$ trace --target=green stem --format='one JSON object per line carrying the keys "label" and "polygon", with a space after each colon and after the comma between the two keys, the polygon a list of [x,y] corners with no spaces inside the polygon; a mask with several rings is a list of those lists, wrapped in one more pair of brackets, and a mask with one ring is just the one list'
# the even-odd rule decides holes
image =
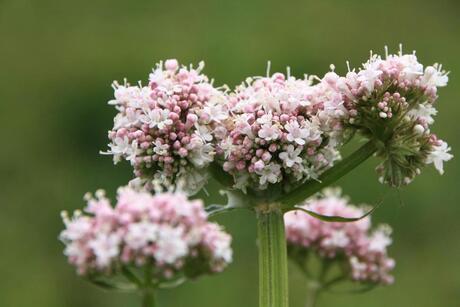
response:
{"label": "green stem", "polygon": [[142,289],[142,307],[155,307],[155,292],[154,294],[155,289],[152,278],[153,278],[153,266],[151,262],[147,261],[144,271],[144,284]]}
{"label": "green stem", "polygon": [[288,307],[288,283],[287,260],[287,253],[283,214],[278,205],[270,205],[263,208],[258,208],[257,212],[258,234],[259,264],[259,307]]}
{"label": "green stem", "polygon": [[155,307],[155,301],[154,290],[151,288],[146,288],[143,290],[142,299],[142,307]]}
{"label": "green stem", "polygon": [[307,296],[306,303],[305,307],[315,307],[320,291],[320,286],[317,282],[311,281],[312,282],[308,282],[307,291]]}
{"label": "green stem", "polygon": [[377,151],[377,147],[374,141],[370,140],[365,144],[349,156],[338,163],[333,167],[323,173],[319,178],[319,180],[310,180],[286,194],[279,200],[282,204],[283,210],[289,210],[309,197],[320,191],[322,189],[330,185],[355,168],[369,158]]}

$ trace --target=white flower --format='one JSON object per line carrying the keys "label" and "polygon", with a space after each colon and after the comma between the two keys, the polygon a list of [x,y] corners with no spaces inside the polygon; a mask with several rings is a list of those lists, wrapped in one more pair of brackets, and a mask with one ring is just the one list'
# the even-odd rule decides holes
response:
{"label": "white flower", "polygon": [[330,236],[323,240],[322,244],[326,247],[333,248],[342,248],[346,247],[349,243],[350,239],[347,235],[343,230],[338,230],[333,232],[332,232]]}
{"label": "white flower", "polygon": [[140,113],[139,111],[132,108],[127,108],[125,112],[125,114],[121,113],[119,113],[115,116],[114,121],[114,125],[113,130],[117,130],[124,127],[128,127],[136,125],[139,121]]}
{"label": "white flower", "polygon": [[130,149],[129,147],[126,153],[126,160],[130,162],[133,166],[136,158],[139,153],[138,142],[139,141],[135,140],[131,143]]}
{"label": "white flower", "polygon": [[129,224],[127,232],[125,236],[125,241],[128,246],[133,249],[139,249],[145,247],[148,243],[156,240],[157,236],[158,226],[148,222],[144,221],[139,223]]}
{"label": "white flower", "polygon": [[276,126],[269,124],[264,124],[258,132],[258,136],[261,138],[267,140],[265,141],[275,140],[279,138],[280,131],[279,130]]}
{"label": "white flower", "polygon": [[280,110],[280,103],[277,96],[276,98],[271,91],[264,87],[256,91],[256,92],[252,98],[255,101],[267,112],[274,111],[279,112]]}
{"label": "white flower", "polygon": [[418,77],[423,74],[423,65],[418,62],[417,57],[413,54],[405,54],[407,55],[400,56],[399,59],[400,63],[402,63],[404,67],[402,70],[402,74],[404,75],[404,79],[411,81],[413,81]]}
{"label": "white flower", "polygon": [[167,77],[166,72],[164,72],[162,68],[158,64],[157,68],[152,70],[152,73],[149,74],[149,81],[156,84],[164,84],[168,81]]}
{"label": "white flower", "polygon": [[284,126],[287,132],[288,132],[287,137],[286,135],[288,141],[293,142],[293,141],[300,145],[303,145],[307,142],[305,141],[308,137],[309,135],[309,131],[306,127],[302,128],[300,127],[298,122],[296,121],[291,121]]}
{"label": "white flower", "polygon": [[109,145],[110,149],[108,152],[101,152],[101,154],[110,154],[114,156],[113,159],[115,164],[119,162],[123,156],[127,158],[125,159],[133,163],[135,158],[139,151],[138,146],[137,140],[135,140],[130,144],[129,138],[126,136],[122,138],[117,136]]}
{"label": "white flower", "polygon": [[441,175],[444,173],[443,166],[443,162],[445,161],[449,161],[452,157],[453,159],[453,155],[449,153],[451,149],[446,142],[442,141],[439,141],[442,143],[438,146],[433,146],[433,151],[429,154],[427,158],[426,163],[429,164],[433,163],[435,167]]}
{"label": "white flower", "polygon": [[272,119],[273,117],[271,113],[266,113],[268,114],[265,114],[261,117],[257,119],[257,123],[259,123],[261,125],[271,125],[272,123]]}
{"label": "white flower", "polygon": [[272,162],[264,167],[262,170],[258,171],[255,172],[259,175],[260,175],[259,181],[260,185],[264,185],[268,182],[273,184],[277,182],[280,178],[281,172],[281,166],[278,164]]}
{"label": "white flower", "polygon": [[301,164],[303,159],[299,157],[300,152],[302,151],[301,148],[296,148],[292,145],[288,145],[288,146],[285,151],[280,153],[279,156],[280,159],[283,160],[284,164],[288,167],[292,167],[296,164]]}
{"label": "white flower", "polygon": [[172,125],[173,122],[168,116],[170,112],[168,109],[160,109],[156,108],[158,109],[143,109],[144,115],[140,115],[140,120],[145,124],[149,124],[149,128],[153,128],[158,127],[158,129],[162,129],[167,125]]}
{"label": "white flower", "polygon": [[60,239],[64,241],[73,241],[78,240],[89,234],[92,226],[89,219],[82,217],[78,217],[72,220],[68,220],[67,215],[65,215],[66,230],[63,231],[60,235]]}
{"label": "white flower", "polygon": [[195,134],[200,137],[203,141],[208,142],[212,141],[213,137],[210,130],[209,128],[208,130],[208,126],[204,125],[195,124],[195,128],[196,128]]}
{"label": "white flower", "polygon": [[183,237],[184,232],[182,227],[178,227],[174,228],[168,225],[162,225],[158,230],[158,235],[157,248],[154,254],[155,259],[160,262],[163,262],[168,264],[172,264],[181,258],[188,254],[188,247]]}
{"label": "white flower", "polygon": [[189,158],[194,165],[199,168],[201,168],[207,165],[213,161],[213,158],[215,154],[213,146],[209,143],[206,143],[199,146],[195,146],[193,150],[189,153]]}
{"label": "white flower", "polygon": [[103,268],[109,266],[112,259],[117,257],[119,253],[119,245],[121,240],[119,235],[114,233],[109,234],[103,233],[99,233],[95,238],[91,240],[88,244],[94,253],[96,257],[96,263],[98,267]]}
{"label": "white flower", "polygon": [[80,241],[74,241],[68,244],[67,244],[64,250],[64,255],[70,258],[77,266],[85,264],[87,260],[88,256],[88,252]]}
{"label": "white flower", "polygon": [[368,61],[368,62],[363,65],[365,69],[359,71],[357,80],[361,83],[361,85],[365,87],[368,92],[372,92],[374,89],[376,80],[378,80],[380,76],[383,72],[379,69],[378,70],[378,66],[381,62],[381,59],[375,56]]}
{"label": "white flower", "polygon": [[220,233],[219,239],[215,240],[214,243],[214,248],[213,252],[214,252],[213,256],[217,259],[221,259],[228,263],[232,262],[232,257],[233,255],[231,247],[231,237],[225,233]]}
{"label": "white flower", "polygon": [[448,79],[448,74],[443,71],[441,71],[441,66],[435,65],[434,66],[430,66],[426,67],[425,72],[420,82],[421,85],[427,87],[442,87],[447,85]]}
{"label": "white flower", "polygon": [[391,231],[391,229],[387,227],[381,227],[381,228],[375,231],[370,238],[369,249],[371,251],[379,253],[385,253],[388,246],[391,245],[392,241],[390,237]]}
{"label": "white flower", "polygon": [[419,104],[416,108],[412,109],[408,112],[408,115],[412,117],[417,119],[421,119],[430,125],[434,122],[433,116],[437,114],[437,110],[429,103],[425,103],[427,104]]}
{"label": "white flower", "polygon": [[237,147],[237,146],[233,144],[233,140],[232,137],[228,136],[221,141],[220,146],[224,153],[224,158],[227,159],[232,152],[234,152]]}
{"label": "white flower", "polygon": [[162,142],[158,140],[156,140],[154,144],[155,145],[154,149],[153,149],[155,153],[161,156],[165,156],[168,155],[169,145],[170,144],[162,144]]}
{"label": "white flower", "polygon": [[225,108],[224,105],[226,103],[226,99],[221,95],[215,95],[209,100],[208,104],[204,106],[203,111],[205,113],[209,115],[211,121],[214,121],[219,122],[224,120],[228,118],[228,113]]}
{"label": "white flower", "polygon": [[248,122],[249,118],[249,115],[245,113],[242,114],[236,117],[235,121],[235,125],[238,130],[242,132],[241,133],[246,135],[253,139],[254,136],[251,127]]}

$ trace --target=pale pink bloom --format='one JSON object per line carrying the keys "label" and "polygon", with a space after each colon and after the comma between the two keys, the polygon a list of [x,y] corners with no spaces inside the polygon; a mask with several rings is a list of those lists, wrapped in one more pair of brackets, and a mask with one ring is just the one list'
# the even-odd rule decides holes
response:
{"label": "pale pink bloom", "polygon": [[[325,86],[312,85],[312,78],[297,79],[291,76],[286,76],[280,73],[276,73],[270,76],[249,78],[230,95],[228,104],[229,116],[224,123],[227,134],[217,138],[218,146],[217,154],[225,159],[223,169],[234,177],[234,187],[244,190],[249,187],[260,190],[268,188],[269,185],[281,182],[287,189],[305,180],[316,178],[325,170],[330,167],[340,155],[318,155],[328,146],[332,151],[341,144],[341,132],[345,130],[339,125],[346,113],[342,103],[336,99],[330,99],[330,89]],[[334,114],[334,120],[329,120],[330,114]],[[336,92],[335,96],[341,98],[340,94]],[[320,100],[315,98],[321,96]]]}
{"label": "pale pink bloom", "polygon": [[[221,122],[228,117],[227,102],[228,98],[225,92],[220,89],[214,87],[205,75],[201,73],[204,66],[201,62],[197,68],[181,66],[174,58],[165,62],[157,64],[150,76],[148,86],[132,86],[126,83],[122,85],[114,82],[115,99],[108,102],[120,112],[115,116],[113,129],[109,131],[110,149],[107,153],[113,155],[115,163],[127,159],[134,167],[134,175],[138,178],[137,182],[148,189],[178,187],[190,194],[196,193],[206,182],[206,176],[202,176],[201,182],[186,180],[190,173],[200,172],[204,174],[204,170],[213,160],[215,153],[214,130],[221,136],[227,132],[217,127],[222,127]],[[190,145],[197,136],[203,140]],[[197,154],[201,152],[206,152],[205,156]]]}
{"label": "pale pink bloom", "polygon": [[446,142],[445,142],[441,140],[440,139],[438,144],[433,145],[433,150],[428,156],[426,162],[428,164],[433,163],[435,167],[441,175],[444,173],[443,164],[446,161],[448,161],[453,158],[453,155],[449,153],[451,149]]}
{"label": "pale pink bloom", "polygon": [[202,202],[197,200],[189,201],[184,194],[176,193],[166,193],[154,195],[127,187],[123,187],[118,190],[117,203],[113,209],[102,191],[98,191],[95,198],[86,196],[88,204],[86,211],[91,215],[85,215],[77,211],[71,219],[63,213],[66,229],[61,232],[60,238],[66,246],[64,253],[68,258],[70,263],[76,266],[79,274],[92,274],[96,273],[113,274],[118,273],[119,265],[124,264],[140,266],[150,259],[157,278],[181,276],[184,266],[189,259],[199,259],[202,274],[222,271],[231,261],[231,237],[227,234],[216,224],[208,222]]}
{"label": "pale pink bloom", "polygon": [[291,142],[294,142],[300,145],[304,145],[309,135],[309,132],[307,128],[300,127],[298,122],[296,121],[291,121],[285,125],[285,128],[288,133],[287,134],[287,140]]}
{"label": "pale pink bloom", "polygon": [[[350,274],[349,278],[354,281],[388,284],[394,282],[390,273],[394,266],[394,260],[388,257],[387,248],[392,243],[390,235],[392,230],[386,225],[379,227],[375,230],[371,231],[370,217],[366,217],[356,222],[343,223],[337,222],[324,222],[309,215],[301,210],[287,212],[284,216],[288,246],[288,250],[299,249],[313,253],[328,261],[336,261],[350,269],[345,268],[344,273]],[[329,216],[338,216],[350,218],[362,216],[365,211],[348,203],[347,199],[340,196],[337,191],[325,190],[325,197],[316,198],[306,202],[303,207],[319,214]],[[299,257],[297,253],[293,253],[290,257]],[[305,259],[294,258],[297,262]]]}
{"label": "pale pink bloom", "polygon": [[258,133],[258,136],[267,141],[275,140],[279,138],[279,129],[274,125],[268,124],[264,124],[261,128]]}

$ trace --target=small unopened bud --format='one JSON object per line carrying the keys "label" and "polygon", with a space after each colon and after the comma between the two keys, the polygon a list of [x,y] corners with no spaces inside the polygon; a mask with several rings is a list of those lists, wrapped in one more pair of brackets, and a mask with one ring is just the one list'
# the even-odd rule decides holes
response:
{"label": "small unopened bud", "polygon": [[424,133],[425,129],[422,125],[418,124],[414,126],[414,132],[420,135],[422,135]]}
{"label": "small unopened bud", "polygon": [[170,71],[175,71],[178,67],[178,61],[175,59],[169,59],[165,61],[165,68]]}

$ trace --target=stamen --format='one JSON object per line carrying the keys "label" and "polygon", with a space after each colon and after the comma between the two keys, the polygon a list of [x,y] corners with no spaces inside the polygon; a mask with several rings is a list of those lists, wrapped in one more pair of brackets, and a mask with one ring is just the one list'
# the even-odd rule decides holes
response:
{"label": "stamen", "polygon": [[267,61],[266,78],[267,76],[267,79],[270,75],[271,61]]}

